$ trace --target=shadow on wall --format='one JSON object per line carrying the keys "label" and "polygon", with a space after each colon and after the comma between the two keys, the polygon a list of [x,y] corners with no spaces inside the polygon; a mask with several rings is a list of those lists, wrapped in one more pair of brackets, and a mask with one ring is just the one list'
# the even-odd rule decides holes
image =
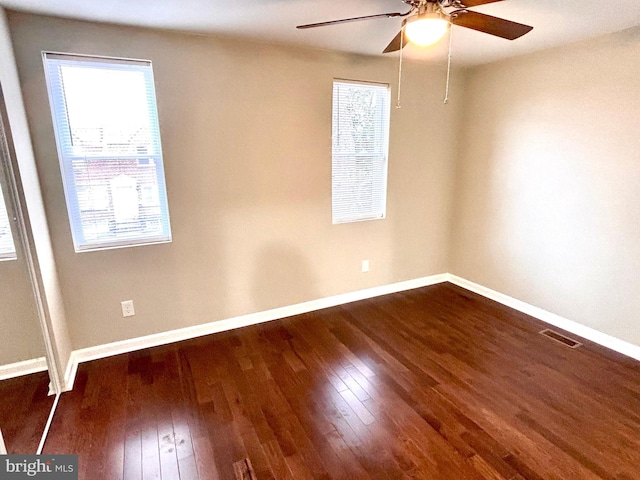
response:
{"label": "shadow on wall", "polygon": [[252,294],[255,311],[261,311],[294,304],[316,299],[318,295],[316,288],[316,280],[312,267],[306,258],[296,248],[286,244],[272,244],[266,246],[259,251],[255,264],[255,270]]}

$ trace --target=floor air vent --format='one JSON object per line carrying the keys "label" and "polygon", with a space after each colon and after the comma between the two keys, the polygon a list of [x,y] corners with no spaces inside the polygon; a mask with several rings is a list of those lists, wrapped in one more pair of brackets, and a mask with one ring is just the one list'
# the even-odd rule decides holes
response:
{"label": "floor air vent", "polygon": [[244,459],[233,464],[236,480],[256,480],[255,472],[248,457]]}
{"label": "floor air vent", "polygon": [[539,332],[540,334],[552,339],[567,346],[571,348],[576,348],[581,346],[582,344],[559,333],[549,329],[545,329]]}

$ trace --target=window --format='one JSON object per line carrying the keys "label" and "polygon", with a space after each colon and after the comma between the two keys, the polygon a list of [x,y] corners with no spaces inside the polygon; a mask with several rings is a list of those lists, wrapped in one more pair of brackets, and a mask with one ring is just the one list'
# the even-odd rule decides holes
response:
{"label": "window", "polygon": [[390,93],[388,85],[339,81],[334,81],[333,89],[332,140],[332,215],[334,224],[385,218],[386,212],[386,196]]}
{"label": "window", "polygon": [[6,207],[4,198],[1,186],[0,187],[0,261],[5,260],[16,259],[16,253],[15,246],[12,235],[10,222]]}
{"label": "window", "polygon": [[43,55],[56,139],[75,250],[82,251],[171,241],[171,237],[152,66],[148,61],[126,60],[45,53]]}

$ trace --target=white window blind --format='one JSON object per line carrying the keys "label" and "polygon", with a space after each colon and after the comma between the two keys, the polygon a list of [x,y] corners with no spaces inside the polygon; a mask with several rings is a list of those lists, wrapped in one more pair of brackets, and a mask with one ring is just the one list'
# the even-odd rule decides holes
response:
{"label": "white window blind", "polygon": [[0,187],[0,260],[16,259],[16,250],[12,235],[11,227],[1,186]]}
{"label": "white window blind", "polygon": [[43,53],[45,68],[55,132],[73,238],[76,251],[172,241],[171,236],[153,75],[151,62]]}
{"label": "white window blind", "polygon": [[388,85],[339,81],[334,81],[333,87],[332,140],[332,215],[334,224],[385,218],[386,213],[386,193],[389,126],[390,93]]}

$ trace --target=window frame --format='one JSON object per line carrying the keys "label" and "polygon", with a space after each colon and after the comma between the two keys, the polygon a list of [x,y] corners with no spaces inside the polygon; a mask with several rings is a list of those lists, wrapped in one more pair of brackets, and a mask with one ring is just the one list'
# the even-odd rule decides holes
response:
{"label": "window frame", "polygon": [[[390,85],[386,83],[335,78],[333,78],[332,89],[332,221],[333,225],[386,219],[386,213],[388,181],[389,146],[390,128],[391,92]],[[374,142],[377,146],[376,151],[360,152],[348,152],[336,151],[336,131],[340,136],[339,127],[335,122],[336,116],[336,85],[352,85],[385,89],[376,93],[385,102],[380,106],[381,111],[375,113],[383,117],[373,125],[376,129]],[[375,188],[372,183],[371,196],[377,198],[379,204],[365,213],[351,214],[347,215],[336,210],[337,200],[345,202],[343,198],[337,198],[336,178],[336,167],[338,163],[335,159],[342,158],[373,158],[378,156],[378,181],[381,186],[380,195],[375,197]],[[376,174],[374,165],[372,168],[374,176]]]}
{"label": "window frame", "polygon": [[[71,233],[76,253],[167,243],[172,242],[172,237],[166,185],[155,85],[152,62],[148,60],[121,58],[105,56],[43,51],[42,55],[57,150]],[[59,62],[81,62],[86,65],[92,63],[99,65],[120,65],[142,72],[145,80],[146,99],[151,129],[156,137],[157,151],[134,154],[130,152],[123,154],[85,155],[71,153],[72,145],[70,123],[65,104],[66,100],[65,95],[54,95],[54,89],[64,92],[60,82],[60,75],[54,74],[52,70],[58,67],[49,65],[49,59]],[[145,236],[141,235],[111,240],[87,240],[86,232],[81,219],[81,206],[79,193],[85,186],[77,184],[74,177],[73,162],[78,160],[102,162],[108,161],[141,160],[153,160],[155,167],[155,174],[160,200],[159,204],[162,234]]]}
{"label": "window frame", "polygon": [[[0,217],[6,216],[7,221],[6,226],[11,244],[12,250],[8,251],[0,251],[0,262],[6,261],[17,260],[17,251],[14,233],[14,229],[12,227],[12,216],[9,208],[11,199],[8,198],[9,194],[7,185],[0,181]],[[0,168],[4,168],[1,164]],[[1,176],[4,172],[0,172]],[[2,148],[1,143],[0,148]]]}
{"label": "window frame", "polygon": [[[0,216],[6,216],[6,226],[11,243],[12,250],[0,252],[0,262],[14,260],[18,260],[18,246],[15,241],[19,238],[16,234],[16,208],[14,196],[16,192],[13,188],[11,181],[11,160],[9,132],[6,117],[0,114],[0,203]],[[0,101],[1,103],[4,99],[1,89],[0,90]]]}

